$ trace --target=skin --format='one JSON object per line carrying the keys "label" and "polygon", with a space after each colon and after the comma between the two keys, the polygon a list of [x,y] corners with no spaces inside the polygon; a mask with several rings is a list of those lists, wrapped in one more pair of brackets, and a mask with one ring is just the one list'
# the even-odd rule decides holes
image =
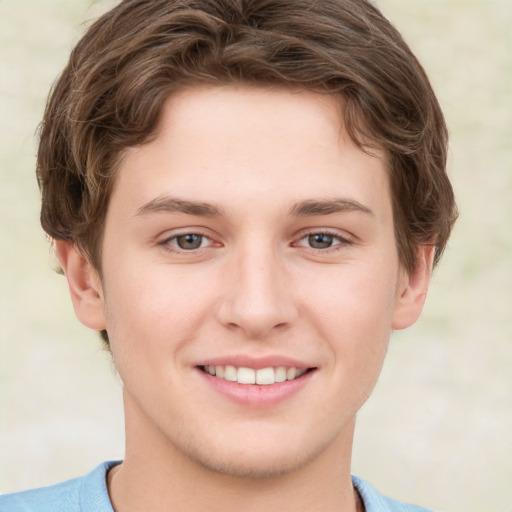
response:
{"label": "skin", "polygon": [[[109,492],[116,511],[267,510],[271,507],[287,510],[354,511],[357,505],[350,478],[350,460],[356,414],[371,392],[381,369],[392,330],[407,327],[419,318],[431,273],[432,248],[420,247],[417,267],[409,274],[401,268],[394,238],[392,205],[384,156],[368,156],[354,145],[342,127],[340,98],[307,92],[234,86],[187,88],[166,100],[157,136],[148,144],[125,151],[107,214],[102,251],[102,278],[70,242],[57,241],[57,255],[67,276],[77,317],[91,329],[108,329],[114,361],[123,381],[126,422],[126,459],[109,474]],[[296,358],[313,370],[300,390],[270,406],[234,402],[212,387],[197,366],[203,360],[237,355],[251,358],[283,356]],[[180,247],[186,234],[196,234],[201,247],[192,249]]]}

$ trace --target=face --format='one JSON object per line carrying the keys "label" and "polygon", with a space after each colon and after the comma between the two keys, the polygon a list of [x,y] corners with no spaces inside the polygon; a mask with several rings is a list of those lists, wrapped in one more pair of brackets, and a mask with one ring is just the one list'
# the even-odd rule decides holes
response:
{"label": "face", "polygon": [[409,281],[399,264],[394,235],[390,192],[383,157],[366,155],[352,143],[342,127],[339,98],[311,93],[243,87],[196,87],[173,95],[166,103],[157,137],[146,145],[127,150],[122,161],[106,219],[102,257],[102,280],[98,298],[116,365],[124,384],[129,446],[150,438],[155,451],[175,453],[214,471],[247,476],[289,472],[351,443],[355,415],[373,388],[382,365],[390,333],[400,314],[401,302]]}

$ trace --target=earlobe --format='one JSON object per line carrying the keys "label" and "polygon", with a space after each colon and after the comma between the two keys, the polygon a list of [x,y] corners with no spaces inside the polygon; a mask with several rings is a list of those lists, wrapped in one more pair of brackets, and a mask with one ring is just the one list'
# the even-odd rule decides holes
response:
{"label": "earlobe", "polygon": [[435,251],[435,247],[430,245],[419,246],[418,253],[417,264],[411,272],[407,273],[404,270],[404,275],[401,280],[393,315],[392,330],[398,330],[409,327],[417,321],[420,315],[424,305],[431,275]]}
{"label": "earlobe", "polygon": [[75,313],[79,321],[91,329],[100,330],[106,329],[106,320],[104,310],[103,292],[100,279],[97,272],[87,258],[83,256],[72,242],[57,240],[55,244],[56,255],[66,277],[68,284]]}

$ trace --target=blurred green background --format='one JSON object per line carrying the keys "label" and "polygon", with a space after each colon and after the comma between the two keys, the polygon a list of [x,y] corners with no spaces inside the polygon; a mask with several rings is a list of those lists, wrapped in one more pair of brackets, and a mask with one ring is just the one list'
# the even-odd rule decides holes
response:
{"label": "blurred green background", "polygon": [[[375,393],[360,413],[354,451],[353,470],[388,495],[445,512],[512,511],[512,6],[511,0],[381,0],[376,3],[399,28],[428,71],[445,112],[451,133],[450,169],[462,214],[441,265],[434,276],[424,316],[416,326],[393,336],[387,360]],[[49,484],[88,472],[102,460],[122,458],[124,439],[120,384],[96,334],[88,331],[74,318],[64,278],[55,274],[50,247],[38,223],[39,196],[34,175],[35,135],[48,90],[87,23],[113,2],[84,0],[0,0],[0,475],[0,492]]]}

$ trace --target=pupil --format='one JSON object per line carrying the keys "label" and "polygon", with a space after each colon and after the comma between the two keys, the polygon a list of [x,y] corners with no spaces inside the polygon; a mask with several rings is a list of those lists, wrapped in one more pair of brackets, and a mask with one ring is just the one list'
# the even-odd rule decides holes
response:
{"label": "pupil", "polygon": [[192,234],[182,235],[177,237],[177,242],[178,246],[182,249],[198,249],[201,245],[202,239],[202,235]]}
{"label": "pupil", "polygon": [[326,234],[313,234],[308,236],[308,241],[311,247],[319,249],[331,247],[333,240],[333,236]]}

